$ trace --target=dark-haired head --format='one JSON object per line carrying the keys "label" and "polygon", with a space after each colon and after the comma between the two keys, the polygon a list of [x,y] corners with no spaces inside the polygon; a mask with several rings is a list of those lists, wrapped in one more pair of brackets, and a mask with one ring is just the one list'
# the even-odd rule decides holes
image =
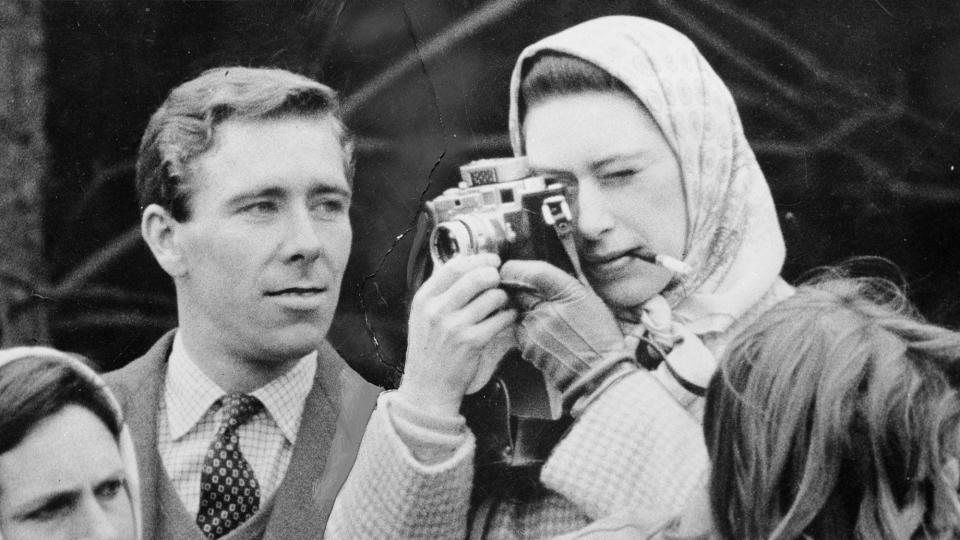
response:
{"label": "dark-haired head", "polygon": [[960,532],[960,504],[957,497],[957,463],[960,420],[960,334],[921,321],[896,286],[884,281],[865,279],[833,279],[799,288],[796,294],[768,311],[733,341],[708,389],[704,429],[712,464],[710,491],[716,528],[723,538],[923,538],[956,537]]}
{"label": "dark-haired head", "polygon": [[119,436],[121,428],[117,415],[110,400],[101,387],[60,358],[36,354],[0,365],[0,434],[0,455],[17,446],[41,422],[59,412],[69,405],[76,405],[86,408],[102,421],[116,440]]}
{"label": "dark-haired head", "polygon": [[98,538],[139,539],[139,482],[131,437],[123,426],[119,405],[102,381],[82,358],[47,347],[16,347],[0,350],[0,532],[0,537],[8,539]]}
{"label": "dark-haired head", "polygon": [[209,70],[172,90],[166,100],[151,118],[141,141],[136,168],[136,183],[141,211],[151,204],[156,204],[167,210],[174,219],[181,222],[190,219],[191,181],[189,163],[213,145],[218,125],[229,120],[247,120],[314,117],[319,122],[331,122],[342,149],[346,179],[352,181],[354,166],[352,138],[342,121],[337,95],[331,88],[306,77],[283,70],[268,68],[224,67]]}
{"label": "dark-haired head", "polygon": [[553,51],[546,51],[536,55],[525,62],[521,82],[518,106],[521,123],[530,108],[552,98],[593,92],[602,93],[615,93],[632,98],[636,98],[623,82],[613,76],[603,69],[583,59]]}

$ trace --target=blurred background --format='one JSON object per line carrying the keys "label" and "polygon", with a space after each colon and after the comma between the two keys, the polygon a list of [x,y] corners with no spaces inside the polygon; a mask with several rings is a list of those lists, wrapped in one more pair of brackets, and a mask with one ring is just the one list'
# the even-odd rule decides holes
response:
{"label": "blurred background", "polygon": [[138,1],[126,0],[70,1],[4,0],[0,3],[0,343],[47,343],[86,354],[110,370],[137,357],[176,322],[172,285],[140,240],[133,186],[134,155],[147,119],[172,87],[217,64],[275,65],[315,77],[341,91],[348,123],[359,137],[353,249],[331,340],[350,362],[370,380],[390,387],[402,371],[406,308],[405,265],[417,213],[423,201],[456,184],[458,166],[473,158],[509,155],[506,123],[508,74],[520,49],[542,37],[592,17],[633,13],[665,22],[691,37],[734,93],[750,140],[771,185],[787,242],[786,279],[793,281],[812,268],[857,255],[885,256],[899,266],[924,314],[933,321],[960,327],[960,36],[960,4],[954,1],[872,0],[761,0],[611,1],[448,0]]}

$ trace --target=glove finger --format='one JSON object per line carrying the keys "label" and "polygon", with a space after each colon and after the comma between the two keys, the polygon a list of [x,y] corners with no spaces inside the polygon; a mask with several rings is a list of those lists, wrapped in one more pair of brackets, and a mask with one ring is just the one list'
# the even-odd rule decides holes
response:
{"label": "glove finger", "polygon": [[[543,261],[529,260],[510,260],[503,264],[500,269],[502,285],[509,289],[517,289],[522,293],[515,296],[516,301],[529,303],[536,298],[550,300],[556,300],[562,297],[576,297],[585,293],[585,288],[572,276],[552,265]],[[528,309],[533,306],[521,304],[522,309]]]}
{"label": "glove finger", "polygon": [[504,284],[501,280],[501,287],[507,291],[513,304],[522,312],[528,312],[534,310],[537,306],[545,300],[537,292],[529,288],[521,288],[513,284]]}

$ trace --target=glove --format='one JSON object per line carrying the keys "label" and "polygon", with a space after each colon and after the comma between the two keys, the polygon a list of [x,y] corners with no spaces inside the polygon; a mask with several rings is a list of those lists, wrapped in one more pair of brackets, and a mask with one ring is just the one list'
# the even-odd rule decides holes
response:
{"label": "glove", "polygon": [[501,267],[501,284],[523,312],[517,331],[523,357],[543,372],[547,380],[563,393],[564,406],[568,411],[578,399],[606,387],[604,381],[613,374],[622,372],[632,365],[632,352],[627,349],[617,322],[605,304],[594,292],[560,269],[541,261],[510,260]]}

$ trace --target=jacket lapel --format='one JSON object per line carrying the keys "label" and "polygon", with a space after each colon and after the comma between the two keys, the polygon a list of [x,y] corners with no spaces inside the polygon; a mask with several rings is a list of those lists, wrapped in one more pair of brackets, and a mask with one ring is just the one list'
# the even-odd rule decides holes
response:
{"label": "jacket lapel", "polygon": [[360,441],[380,389],[368,383],[351,370],[331,346],[325,342],[319,349],[317,370],[313,387],[306,400],[303,416],[291,462],[276,496],[274,511],[264,539],[321,538],[334,501],[354,462]]}

